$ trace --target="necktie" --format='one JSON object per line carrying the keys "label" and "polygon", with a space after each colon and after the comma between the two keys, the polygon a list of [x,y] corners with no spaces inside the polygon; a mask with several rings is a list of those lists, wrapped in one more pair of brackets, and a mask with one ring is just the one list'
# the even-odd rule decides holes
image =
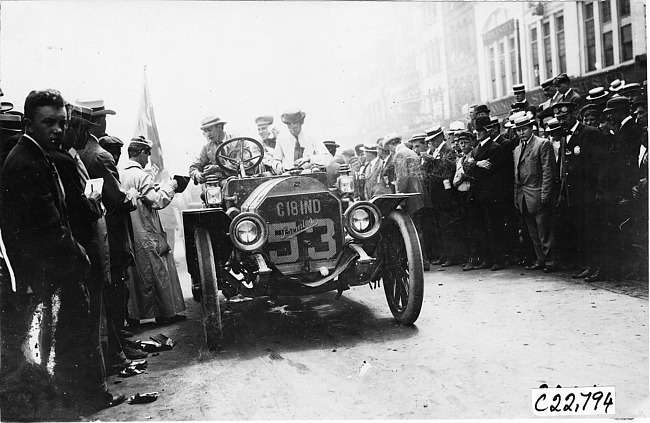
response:
{"label": "necktie", "polygon": [[89,175],[86,169],[77,152],[73,149],[72,148],[69,152],[71,156],[75,159],[77,166],[77,171],[79,175],[82,182],[82,185],[85,189],[86,181],[91,178],[89,178]]}
{"label": "necktie", "polygon": [[294,162],[302,157],[302,149],[299,142],[298,137],[296,137],[296,139],[294,149]]}

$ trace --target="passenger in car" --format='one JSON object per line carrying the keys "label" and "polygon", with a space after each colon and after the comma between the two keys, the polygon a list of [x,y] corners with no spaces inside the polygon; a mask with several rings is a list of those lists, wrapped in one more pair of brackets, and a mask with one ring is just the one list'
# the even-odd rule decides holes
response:
{"label": "passenger in car", "polygon": [[290,133],[280,135],[276,144],[274,156],[274,172],[281,173],[287,169],[295,168],[308,169],[316,165],[325,167],[332,161],[333,157],[328,151],[324,143],[311,136],[309,133],[303,130],[303,126],[306,113],[300,110],[292,110],[284,113],[281,117],[282,122],[286,124]]}

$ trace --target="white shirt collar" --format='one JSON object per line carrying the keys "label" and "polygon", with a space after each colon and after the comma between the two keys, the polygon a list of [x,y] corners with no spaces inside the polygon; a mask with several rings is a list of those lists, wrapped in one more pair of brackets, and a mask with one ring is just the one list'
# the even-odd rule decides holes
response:
{"label": "white shirt collar", "polygon": [[24,133],[23,136],[27,138],[33,142],[46,157],[48,153],[45,150],[35,139],[28,135],[29,134]]}
{"label": "white shirt collar", "polygon": [[482,142],[481,140],[480,145],[481,147],[485,145],[490,139],[490,137],[485,138]]}

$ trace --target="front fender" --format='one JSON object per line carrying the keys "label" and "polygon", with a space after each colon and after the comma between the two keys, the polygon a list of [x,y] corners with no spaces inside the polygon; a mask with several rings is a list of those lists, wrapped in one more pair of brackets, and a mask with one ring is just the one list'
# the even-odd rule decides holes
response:
{"label": "front fender", "polygon": [[384,218],[388,216],[392,210],[394,210],[404,199],[415,196],[420,195],[417,193],[397,193],[395,194],[386,194],[380,195],[371,199],[370,202],[377,206],[381,213]]}
{"label": "front fender", "polygon": [[232,219],[221,209],[208,208],[204,209],[182,210],[183,229],[185,241],[186,261],[189,273],[194,279],[198,278],[199,269],[198,258],[196,251],[195,238],[194,233],[197,228],[204,228],[208,230],[212,242],[215,264],[224,263],[228,260],[234,247],[233,246],[228,233],[230,224]]}

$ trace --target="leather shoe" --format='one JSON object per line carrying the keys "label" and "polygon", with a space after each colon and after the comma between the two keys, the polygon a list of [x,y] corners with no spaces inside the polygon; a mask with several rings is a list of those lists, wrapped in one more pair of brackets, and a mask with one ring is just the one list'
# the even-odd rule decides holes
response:
{"label": "leather shoe", "polygon": [[123,346],[123,351],[125,355],[128,359],[134,360],[146,358],[148,357],[148,353],[140,349],[131,347],[132,346]]}
{"label": "leather shoe", "polygon": [[124,402],[126,399],[125,395],[123,394],[111,395],[113,394],[108,393],[109,396],[110,394],[110,398],[107,405],[109,407],[113,407],[118,405]]}
{"label": "leather shoe", "polygon": [[442,262],[441,267],[450,267],[456,265],[456,262],[450,259],[447,259],[443,264]]}
{"label": "leather shoe", "polygon": [[433,265],[440,265],[444,263],[446,261],[442,258],[441,258],[434,261],[430,261],[430,264]]}
{"label": "leather shoe", "polygon": [[536,264],[530,266],[526,266],[525,269],[528,270],[542,270],[546,267],[542,264],[540,264],[536,263]]}
{"label": "leather shoe", "polygon": [[156,317],[155,319],[157,324],[165,324],[174,323],[186,320],[188,316],[182,315],[178,315],[177,313],[177,315],[170,317]]}
{"label": "leather shoe", "polygon": [[596,269],[595,269],[590,266],[579,273],[576,273],[571,276],[574,279],[582,279],[590,276],[594,273]]}
{"label": "leather shoe", "polygon": [[465,265],[463,268],[463,271],[468,271],[476,269],[476,268],[475,264],[473,260],[469,260]]}
{"label": "leather shoe", "polygon": [[587,282],[595,282],[606,281],[607,279],[606,274],[599,269],[598,269],[590,276],[583,279]]}
{"label": "leather shoe", "polygon": [[501,270],[505,268],[505,265],[503,264],[494,264],[491,268],[492,271],[496,271]]}
{"label": "leather shoe", "polygon": [[556,271],[558,269],[554,266],[552,265],[548,265],[544,267],[543,272],[546,273],[552,273]]}

